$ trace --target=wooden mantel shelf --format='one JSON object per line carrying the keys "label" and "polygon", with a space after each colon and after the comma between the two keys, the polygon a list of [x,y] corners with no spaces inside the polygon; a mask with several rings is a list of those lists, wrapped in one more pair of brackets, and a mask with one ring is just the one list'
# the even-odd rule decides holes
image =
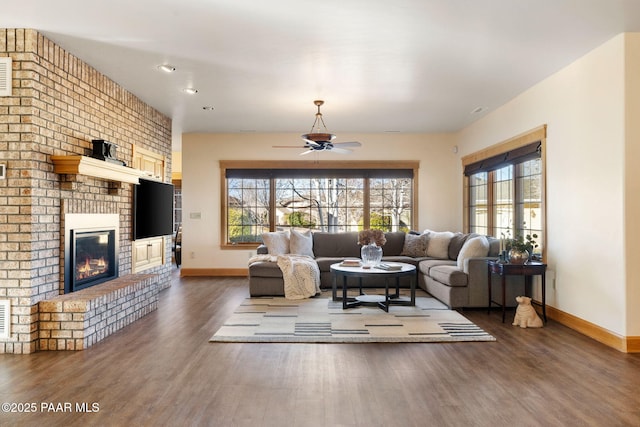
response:
{"label": "wooden mantel shelf", "polygon": [[142,171],[101,160],[85,156],[75,155],[67,156],[50,156],[54,166],[54,172],[60,174],[83,175],[99,178],[111,181],[139,184],[139,178],[146,174]]}

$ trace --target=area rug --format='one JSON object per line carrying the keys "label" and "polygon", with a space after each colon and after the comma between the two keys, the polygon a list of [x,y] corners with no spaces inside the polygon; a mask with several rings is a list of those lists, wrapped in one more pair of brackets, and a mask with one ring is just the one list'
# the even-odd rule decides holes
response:
{"label": "area rug", "polygon": [[279,297],[247,298],[209,341],[216,342],[300,343],[368,343],[391,342],[442,342],[495,341],[495,338],[457,312],[449,309],[437,300],[430,297],[416,297],[416,306],[391,306],[388,314],[376,306],[361,306],[342,310],[342,302],[334,302],[326,295],[302,300],[289,300]]}

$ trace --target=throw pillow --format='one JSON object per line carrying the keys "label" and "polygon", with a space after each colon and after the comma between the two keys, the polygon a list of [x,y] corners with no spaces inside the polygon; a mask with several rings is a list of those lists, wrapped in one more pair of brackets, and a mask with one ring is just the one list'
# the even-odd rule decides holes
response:
{"label": "throw pillow", "polygon": [[462,234],[464,233],[456,232],[450,243],[448,251],[449,253],[449,259],[456,260],[461,249],[464,244],[467,240],[481,235],[476,233]]}
{"label": "throw pillow", "polygon": [[452,260],[456,260],[458,256],[459,252],[467,239],[470,235],[459,232],[456,232],[452,238],[449,245],[448,252],[448,257]]}
{"label": "throw pillow", "polygon": [[469,258],[478,257],[484,257],[488,256],[489,250],[489,244],[488,239],[484,236],[476,236],[466,240],[458,255],[457,264],[458,269],[462,270],[466,273],[468,273],[468,263],[464,262]]}
{"label": "throw pillow", "polygon": [[404,242],[403,249],[400,255],[404,256],[417,257],[422,257],[426,256],[427,247],[428,243],[429,233],[417,235],[406,233]]}
{"label": "throw pillow", "polygon": [[312,234],[310,230],[303,232],[298,231],[294,229],[291,229],[289,249],[291,254],[303,255],[307,256],[314,257],[313,248],[313,239]]}
{"label": "throw pillow", "polygon": [[270,255],[281,255],[289,253],[289,242],[290,240],[288,231],[279,231],[277,232],[271,232],[263,233],[262,236],[263,243],[265,244]]}
{"label": "throw pillow", "polygon": [[448,259],[448,249],[450,242],[454,235],[452,232],[445,231],[447,232],[429,232],[429,241],[427,249],[427,256],[435,258],[444,259]]}

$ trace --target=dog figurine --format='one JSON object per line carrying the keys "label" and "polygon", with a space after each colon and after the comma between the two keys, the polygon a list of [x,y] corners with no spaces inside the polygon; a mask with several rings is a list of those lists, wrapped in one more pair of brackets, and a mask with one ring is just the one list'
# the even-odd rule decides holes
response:
{"label": "dog figurine", "polygon": [[538,328],[543,326],[543,322],[531,304],[531,298],[524,296],[517,296],[516,300],[518,304],[512,325],[521,327],[522,328]]}

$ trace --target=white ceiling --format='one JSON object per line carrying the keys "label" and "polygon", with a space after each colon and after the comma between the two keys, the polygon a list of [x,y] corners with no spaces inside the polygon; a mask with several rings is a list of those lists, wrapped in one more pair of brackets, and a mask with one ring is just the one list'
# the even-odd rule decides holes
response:
{"label": "white ceiling", "polygon": [[[315,113],[314,99],[325,99],[322,111],[330,132],[448,132],[460,129],[619,33],[640,30],[640,0],[209,0],[3,0],[0,9],[0,28],[34,28],[174,120],[174,132],[309,132]],[[172,74],[161,73],[156,65],[170,63],[178,69]],[[181,89],[192,85],[199,93],[187,96]],[[215,107],[211,112],[203,110],[204,105]],[[484,112],[471,114],[479,106]]]}

